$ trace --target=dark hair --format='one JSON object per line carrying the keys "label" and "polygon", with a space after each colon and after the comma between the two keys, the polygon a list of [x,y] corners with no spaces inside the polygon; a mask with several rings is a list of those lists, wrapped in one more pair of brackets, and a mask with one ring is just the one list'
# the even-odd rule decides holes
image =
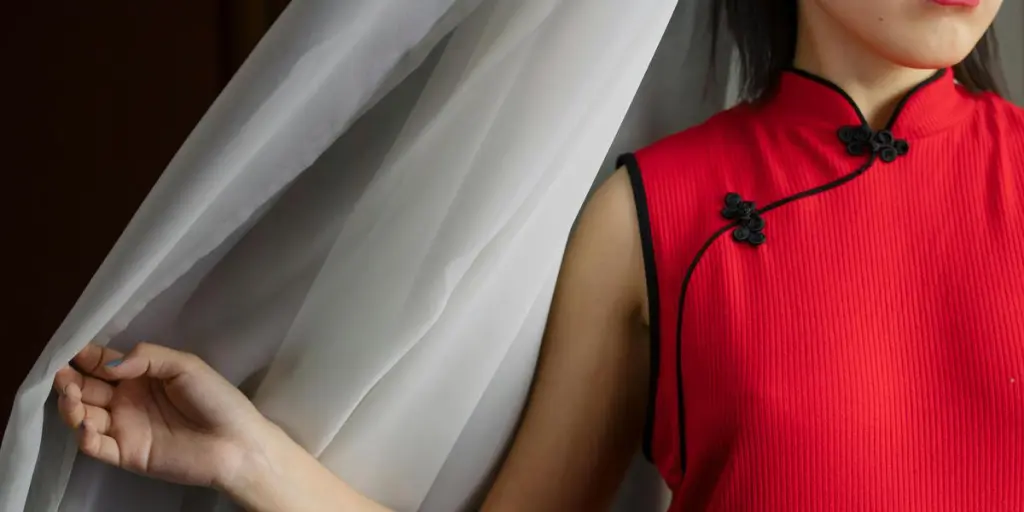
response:
{"label": "dark hair", "polygon": [[[758,101],[773,93],[783,71],[791,67],[796,51],[798,13],[797,0],[714,0],[712,8],[712,53],[717,51],[719,33],[723,23],[735,42],[739,53],[741,77],[740,97],[745,100]],[[998,45],[991,26],[968,57],[954,67],[955,78],[968,89],[975,92],[989,91],[1001,94],[1003,78],[998,62]]]}

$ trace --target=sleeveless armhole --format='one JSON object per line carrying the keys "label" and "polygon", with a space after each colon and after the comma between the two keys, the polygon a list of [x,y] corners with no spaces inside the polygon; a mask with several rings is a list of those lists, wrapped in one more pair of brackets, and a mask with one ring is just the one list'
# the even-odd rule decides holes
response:
{"label": "sleeveless armhole", "polygon": [[645,424],[643,432],[642,449],[644,455],[653,465],[654,461],[652,445],[655,415],[655,408],[660,366],[660,340],[661,310],[652,229],[647,197],[638,161],[634,153],[626,153],[617,158],[617,167],[624,167],[628,174],[634,198],[642,249],[648,306],[649,326],[649,380]]}

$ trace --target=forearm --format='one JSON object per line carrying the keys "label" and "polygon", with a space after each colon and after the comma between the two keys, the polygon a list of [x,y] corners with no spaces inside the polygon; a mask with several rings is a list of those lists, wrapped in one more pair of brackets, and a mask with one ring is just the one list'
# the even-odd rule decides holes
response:
{"label": "forearm", "polygon": [[275,428],[260,443],[260,447],[251,451],[251,455],[230,482],[225,483],[223,490],[237,503],[250,512],[387,512],[386,508],[361,495],[327,469],[283,432]]}

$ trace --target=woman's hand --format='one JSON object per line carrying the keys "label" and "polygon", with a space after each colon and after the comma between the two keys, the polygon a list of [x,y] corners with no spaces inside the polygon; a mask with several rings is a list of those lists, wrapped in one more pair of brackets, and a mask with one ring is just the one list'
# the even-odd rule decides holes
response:
{"label": "woman's hand", "polygon": [[58,371],[54,380],[54,389],[60,394],[59,409],[64,422],[78,430],[78,444],[82,452],[99,460],[136,473],[177,483],[224,488],[245,466],[266,449],[265,443],[280,437],[276,429],[239,390],[196,356],[157,345],[141,343],[126,356],[105,347],[90,344],[74,358],[71,365]]}
{"label": "woman's hand", "polygon": [[262,415],[242,393],[198,357],[165,347],[143,343],[135,347],[127,356],[107,348],[90,344],[73,359],[72,365],[58,370],[53,387],[60,394],[59,409],[64,422],[79,430],[79,450],[109,464],[150,477],[183,484],[213,487],[225,492],[246,509],[255,512],[317,512],[328,510],[383,512],[387,509],[355,492]]}

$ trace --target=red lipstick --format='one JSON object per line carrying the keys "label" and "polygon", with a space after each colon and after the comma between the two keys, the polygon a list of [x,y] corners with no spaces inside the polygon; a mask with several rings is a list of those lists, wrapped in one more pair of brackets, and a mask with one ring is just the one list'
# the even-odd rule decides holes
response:
{"label": "red lipstick", "polygon": [[930,0],[934,3],[942,6],[961,7],[967,7],[971,8],[976,7],[980,4],[981,0]]}

